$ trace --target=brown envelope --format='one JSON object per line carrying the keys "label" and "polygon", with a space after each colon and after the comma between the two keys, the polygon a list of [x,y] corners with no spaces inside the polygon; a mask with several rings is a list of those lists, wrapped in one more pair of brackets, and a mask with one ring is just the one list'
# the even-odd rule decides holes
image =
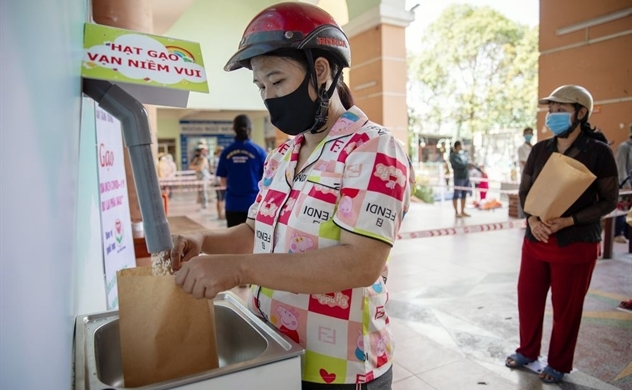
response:
{"label": "brown envelope", "polygon": [[189,375],[218,367],[218,358],[216,348],[213,303],[205,299],[196,300],[190,295],[183,292],[174,282],[174,276],[152,276],[151,267],[138,267],[117,271],[117,277],[119,304],[119,325],[125,387],[137,387]]}
{"label": "brown envelope", "polygon": [[538,217],[544,222],[561,216],[581,195],[592,183],[597,178],[585,165],[574,159],[559,153],[552,153],[530,190],[527,196],[524,207],[525,212]]}

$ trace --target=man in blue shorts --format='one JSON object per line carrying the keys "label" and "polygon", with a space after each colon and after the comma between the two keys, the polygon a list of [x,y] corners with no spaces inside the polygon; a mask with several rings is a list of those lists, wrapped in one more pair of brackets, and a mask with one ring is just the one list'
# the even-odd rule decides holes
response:
{"label": "man in blue shorts", "polygon": [[[453,204],[455,212],[455,217],[459,218],[464,217],[469,217],[470,215],[465,212],[466,197],[470,190],[465,188],[470,188],[469,173],[469,169],[473,165],[469,163],[469,156],[463,151],[461,141],[456,141],[449,157],[450,162],[453,171],[454,185]],[[460,198],[460,213],[458,209],[458,201]]]}

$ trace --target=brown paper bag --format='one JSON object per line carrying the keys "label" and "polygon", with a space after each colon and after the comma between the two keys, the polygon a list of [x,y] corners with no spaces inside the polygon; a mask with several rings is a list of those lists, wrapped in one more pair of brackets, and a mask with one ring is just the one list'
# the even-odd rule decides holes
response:
{"label": "brown paper bag", "polygon": [[561,216],[581,195],[592,183],[597,178],[585,165],[574,159],[559,153],[552,153],[530,190],[527,196],[524,207],[525,212],[538,217],[544,222]]}
{"label": "brown paper bag", "polygon": [[137,387],[189,375],[218,367],[218,358],[216,348],[213,302],[205,299],[197,300],[185,293],[175,284],[173,276],[152,276],[151,267],[139,267],[117,271],[120,337],[125,387]]}

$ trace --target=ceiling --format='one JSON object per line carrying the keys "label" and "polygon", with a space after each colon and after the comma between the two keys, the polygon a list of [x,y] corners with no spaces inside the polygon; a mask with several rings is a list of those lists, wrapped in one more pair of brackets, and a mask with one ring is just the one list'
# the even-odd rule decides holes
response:
{"label": "ceiling", "polygon": [[153,26],[154,34],[162,35],[177,21],[184,12],[195,0],[152,0],[153,16],[154,21]]}
{"label": "ceiling", "polygon": [[263,118],[269,115],[266,110],[257,111],[247,110],[249,111],[241,110],[218,110],[177,108],[165,107],[158,107],[158,114],[159,118],[164,119],[191,120],[208,120],[210,116],[215,120],[231,120],[236,116],[242,114],[247,114],[252,119],[256,119]]}
{"label": "ceiling", "polygon": [[[208,0],[151,0],[153,16],[153,33],[159,35],[163,35],[168,33],[173,28],[176,23],[196,1],[210,1]],[[158,117],[165,119],[187,119],[191,120],[200,119],[206,119],[210,114],[213,118],[220,119],[231,119],[237,115],[246,111],[221,110],[201,109],[190,109],[174,108],[158,106]],[[281,0],[238,0],[254,6],[253,9],[264,7]],[[254,119],[266,116],[267,110],[250,110],[245,112]],[[329,2],[336,3],[345,0],[297,0],[313,4],[327,3]],[[212,19],[215,15],[210,14],[208,19]]]}
{"label": "ceiling", "polygon": [[[171,26],[176,22],[191,4],[195,2],[195,0],[152,0],[152,7],[154,23],[153,28],[155,34],[161,35],[168,31]],[[313,4],[318,4],[319,0],[297,0]],[[268,5],[264,0],[263,4]]]}

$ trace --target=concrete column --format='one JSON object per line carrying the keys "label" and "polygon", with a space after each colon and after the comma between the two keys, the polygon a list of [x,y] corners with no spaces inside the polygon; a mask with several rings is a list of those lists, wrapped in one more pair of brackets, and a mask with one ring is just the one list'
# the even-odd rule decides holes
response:
{"label": "concrete column", "polygon": [[385,126],[400,140],[408,144],[407,132],[408,120],[406,96],[407,69],[405,39],[405,29],[414,19],[414,13],[404,9],[405,0],[386,0],[365,2],[357,0],[347,0],[349,7],[349,22],[342,27],[350,39],[352,56],[350,76],[350,87],[357,104],[372,120]]}
{"label": "concrete column", "polygon": [[[94,0],[92,6],[94,23],[146,33],[153,33],[153,19],[152,0]],[[136,189],[134,184],[133,175],[128,154],[126,149],[125,156],[126,179],[128,187],[129,201],[131,218],[132,222],[138,222],[142,221]],[[157,151],[157,111],[155,106],[145,105],[149,119],[152,137],[152,151],[156,161]]]}

